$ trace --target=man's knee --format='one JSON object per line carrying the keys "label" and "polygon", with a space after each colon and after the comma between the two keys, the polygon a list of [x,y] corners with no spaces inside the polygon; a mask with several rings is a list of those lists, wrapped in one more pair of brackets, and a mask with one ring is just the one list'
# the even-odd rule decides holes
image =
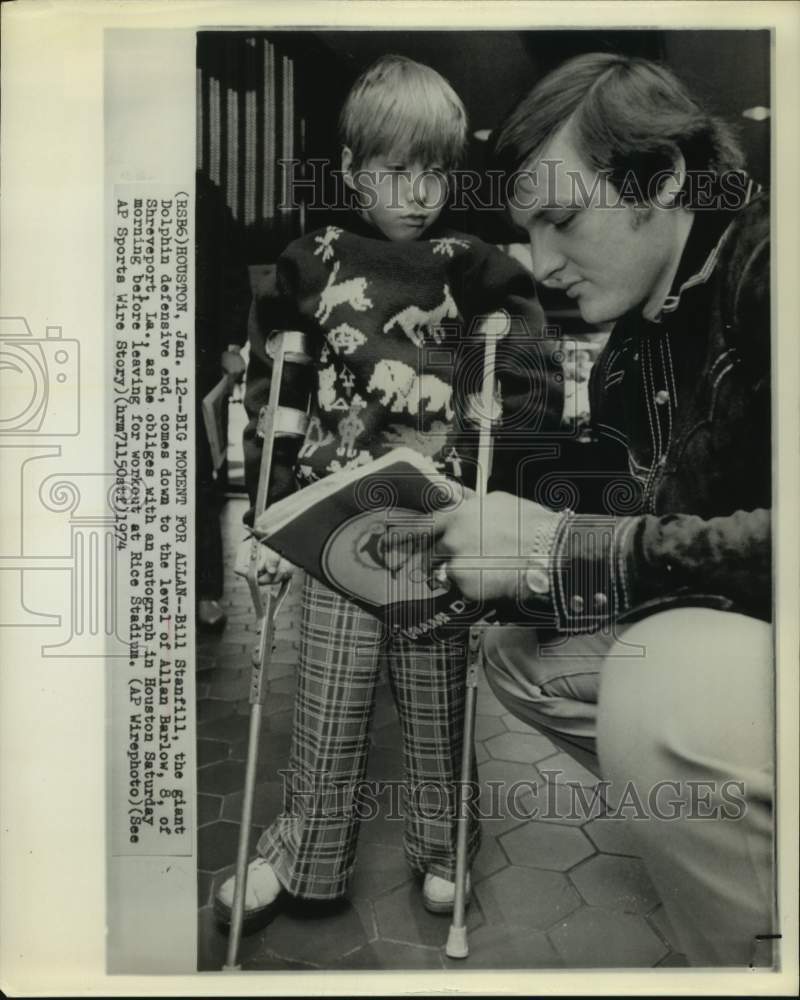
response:
{"label": "man's knee", "polygon": [[624,634],[625,643],[641,647],[642,656],[608,656],[603,664],[598,717],[598,750],[603,771],[613,780],[627,779],[657,781],[674,776],[665,770],[682,771],[694,761],[705,760],[708,767],[721,773],[739,764],[770,764],[772,740],[771,713],[772,670],[770,625],[744,616],[705,609],[682,609],[661,613],[630,627]]}
{"label": "man's knee", "polygon": [[525,629],[523,635],[514,635],[521,631],[513,627],[498,626],[487,630],[482,643],[484,669],[488,680],[499,699],[505,704],[508,697],[513,694],[520,695],[526,686],[525,679],[530,675],[537,648],[536,633],[531,629]]}
{"label": "man's knee", "polygon": [[535,628],[503,626],[488,630],[484,642],[484,661],[488,682],[500,702],[514,715],[584,761],[586,754],[594,755],[598,655],[584,645],[577,649],[541,647]]}

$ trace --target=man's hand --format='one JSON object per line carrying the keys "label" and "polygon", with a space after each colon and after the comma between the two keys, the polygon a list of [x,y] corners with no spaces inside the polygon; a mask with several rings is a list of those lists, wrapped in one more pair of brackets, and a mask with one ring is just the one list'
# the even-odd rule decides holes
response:
{"label": "man's hand", "polygon": [[435,550],[437,560],[446,560],[446,574],[468,599],[494,601],[517,598],[520,572],[526,568],[537,536],[561,516],[536,503],[502,492],[493,492],[484,497],[474,497],[462,503],[454,510],[434,514]]}
{"label": "man's hand", "polygon": [[246,370],[246,366],[244,360],[239,352],[239,347],[235,345],[231,345],[221,354],[221,367],[224,374],[229,375],[237,382],[241,380]]}
{"label": "man's hand", "polygon": [[294,571],[295,567],[277,553],[263,544],[251,538],[246,538],[240,543],[237,553],[234,570],[237,575],[246,577],[249,571],[251,555],[254,544],[257,551],[257,580],[260,585],[270,585],[280,583],[289,578]]}

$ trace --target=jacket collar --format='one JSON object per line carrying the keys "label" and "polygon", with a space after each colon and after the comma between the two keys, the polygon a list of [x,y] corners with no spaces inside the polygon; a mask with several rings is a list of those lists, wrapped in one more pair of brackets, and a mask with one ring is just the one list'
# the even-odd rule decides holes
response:
{"label": "jacket collar", "polygon": [[[682,296],[688,289],[707,282],[714,271],[718,257],[738,213],[761,190],[761,186],[743,174],[744,184],[744,197],[736,209],[694,210],[694,221],[683,251],[671,289],[662,306],[658,317],[673,312],[678,308]],[[724,197],[720,190],[717,196]]]}

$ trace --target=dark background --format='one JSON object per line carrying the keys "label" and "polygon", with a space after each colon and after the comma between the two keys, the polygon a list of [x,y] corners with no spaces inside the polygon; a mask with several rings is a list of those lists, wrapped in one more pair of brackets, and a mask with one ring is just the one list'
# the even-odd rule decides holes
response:
{"label": "dark background", "polygon": [[[750,107],[770,107],[770,31],[545,30],[541,31],[367,31],[202,31],[197,35],[197,234],[196,330],[198,390],[202,397],[220,377],[220,355],[228,343],[245,343],[251,285],[264,265],[273,262],[290,240],[329,221],[328,212],[307,205],[286,212],[278,209],[282,179],[274,161],[289,147],[298,161],[325,160],[338,169],[337,121],[341,105],[354,79],[379,56],[394,51],[434,67],[449,80],[467,107],[470,141],[465,167],[480,171],[485,165],[486,142],[477,140],[473,133],[494,128],[539,79],[569,57],[588,51],[610,51],[642,56],[666,63],[709,107],[737,128],[754,179],[768,184],[770,172],[769,121],[751,121],[741,114]],[[450,223],[496,244],[515,239],[500,212],[456,212]],[[565,336],[580,336],[591,332],[565,296],[539,289],[549,323],[559,324]],[[224,468],[219,487],[227,482]]]}
{"label": "dark background", "polygon": [[[281,135],[290,131],[295,159],[325,159],[338,168],[337,120],[342,101],[355,78],[380,55],[394,51],[433,66],[449,80],[464,102],[469,118],[470,143],[465,167],[480,170],[484,166],[486,143],[473,138],[476,131],[493,129],[535,82],[565,60],[583,51],[616,51],[664,61],[711,108],[737,127],[754,179],[768,184],[770,172],[769,121],[749,121],[741,112],[755,106],[770,107],[770,35],[768,31],[547,30],[543,31],[368,31],[211,31],[197,33],[198,115],[197,125],[198,175],[198,309],[203,317],[200,346],[223,346],[234,338],[244,342],[242,294],[246,297],[246,284],[236,279],[243,265],[261,265],[274,261],[289,240],[328,221],[324,210],[265,211],[265,178],[281,151]],[[458,213],[451,223],[493,242],[504,243],[514,238],[500,213]],[[270,49],[275,75],[274,87],[267,84],[264,52]],[[545,304],[568,320],[567,301],[548,300]],[[284,104],[286,65],[292,79],[290,108]],[[266,135],[271,129],[278,148],[268,148]],[[215,107],[212,92],[214,86],[219,97]],[[281,178],[275,176],[277,200]]]}

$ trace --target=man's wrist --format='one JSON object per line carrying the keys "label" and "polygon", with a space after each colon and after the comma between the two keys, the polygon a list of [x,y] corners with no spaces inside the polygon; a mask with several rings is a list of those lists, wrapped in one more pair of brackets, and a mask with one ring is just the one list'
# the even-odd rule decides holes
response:
{"label": "man's wrist", "polygon": [[574,514],[569,509],[559,512],[539,513],[533,533],[532,538],[528,539],[529,549],[526,568],[520,575],[520,595],[524,601],[531,601],[550,604],[554,586],[553,578],[555,561],[554,554],[566,523]]}

